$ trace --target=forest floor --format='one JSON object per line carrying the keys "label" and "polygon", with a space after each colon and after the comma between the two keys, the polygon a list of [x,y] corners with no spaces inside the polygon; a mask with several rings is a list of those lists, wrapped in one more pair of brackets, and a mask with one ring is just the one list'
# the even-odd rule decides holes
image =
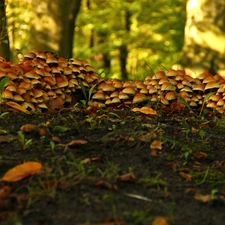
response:
{"label": "forest floor", "polygon": [[11,112],[7,114],[0,112],[0,178],[12,168],[25,162],[32,161],[41,163],[43,168],[40,172],[14,182],[0,181],[0,224],[9,225],[69,225],[73,224],[84,225],[150,225],[200,225],[224,225],[225,213],[225,117],[221,115],[210,113],[189,112],[189,110],[174,111],[170,109],[157,109],[157,114],[152,113],[148,114],[134,112],[130,109],[102,110],[79,108],[74,107],[56,113],[34,114],[25,114]]}

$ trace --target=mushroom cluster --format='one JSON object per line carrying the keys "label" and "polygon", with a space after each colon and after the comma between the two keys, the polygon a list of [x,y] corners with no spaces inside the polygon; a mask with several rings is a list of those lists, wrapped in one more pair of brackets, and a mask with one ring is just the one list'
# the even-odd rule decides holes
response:
{"label": "mushroom cluster", "polygon": [[70,103],[72,100],[72,93],[74,93],[81,88],[80,81],[87,90],[93,85],[97,83],[101,80],[95,72],[94,68],[86,61],[74,58],[68,60],[61,57],[56,57],[53,53],[49,52],[35,51],[37,52],[30,52],[24,55],[21,61],[16,63],[6,62],[4,60],[0,60],[0,80],[4,77],[9,77],[9,81],[4,88],[2,95],[2,99],[5,101],[12,101],[20,104],[24,109],[29,111],[44,110],[49,108],[56,109],[66,103]]}
{"label": "mushroom cluster", "polygon": [[73,100],[74,93],[82,93],[84,89],[88,92],[92,86],[92,96],[88,104],[95,107],[115,107],[123,105],[133,105],[138,103],[147,101],[160,103],[164,105],[169,105],[174,102],[180,101],[181,99],[192,107],[200,107],[204,104],[208,108],[216,109],[220,113],[225,113],[225,80],[219,75],[214,76],[207,72],[200,74],[196,79],[186,74],[185,70],[170,70],[167,72],[159,71],[152,75],[147,76],[143,82],[139,81],[140,80],[123,82],[116,79],[103,80],[96,73],[93,67],[86,61],[74,58],[66,59],[56,56],[50,52],[35,51],[25,54],[20,62],[14,63],[6,61],[0,57],[0,80],[5,77],[9,79],[2,93],[2,103],[9,102],[15,102],[28,111],[56,109],[66,105],[70,105]]}

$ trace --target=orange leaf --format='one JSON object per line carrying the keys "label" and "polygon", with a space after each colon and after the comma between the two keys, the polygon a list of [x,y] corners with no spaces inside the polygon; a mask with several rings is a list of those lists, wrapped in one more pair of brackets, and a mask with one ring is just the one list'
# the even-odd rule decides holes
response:
{"label": "orange leaf", "polygon": [[119,180],[122,181],[128,181],[135,182],[136,181],[136,177],[134,173],[132,172],[124,174],[120,176],[119,175]]}
{"label": "orange leaf", "polygon": [[36,131],[38,128],[36,125],[32,124],[26,124],[22,126],[21,126],[20,130],[25,133],[28,133],[32,131]]}
{"label": "orange leaf", "polygon": [[66,145],[71,147],[74,146],[78,146],[84,144],[88,143],[87,142],[86,140],[72,140],[71,142]]}
{"label": "orange leaf", "polygon": [[0,180],[0,181],[15,182],[19,181],[27,177],[39,172],[42,168],[42,164],[38,162],[34,162],[31,161],[18,165],[7,171],[4,175]]}
{"label": "orange leaf", "polygon": [[156,219],[155,219],[152,224],[153,225],[169,225],[164,217],[160,217]]}
{"label": "orange leaf", "polygon": [[151,143],[150,148],[151,149],[156,149],[161,150],[162,148],[162,143],[160,141],[156,140],[155,140]]}
{"label": "orange leaf", "polygon": [[207,157],[207,154],[204,152],[195,152],[194,155],[195,158],[199,159],[203,159]]}
{"label": "orange leaf", "polygon": [[30,112],[20,105],[18,103],[9,101],[10,102],[6,102],[7,105],[12,108],[25,113],[30,114]]}
{"label": "orange leaf", "polygon": [[187,181],[192,181],[192,175],[182,172],[179,173],[181,177],[185,179]]}
{"label": "orange leaf", "polygon": [[133,108],[132,111],[135,112],[140,112],[144,114],[151,115],[157,115],[157,112],[151,108],[149,107],[143,106],[145,107],[139,108]]}

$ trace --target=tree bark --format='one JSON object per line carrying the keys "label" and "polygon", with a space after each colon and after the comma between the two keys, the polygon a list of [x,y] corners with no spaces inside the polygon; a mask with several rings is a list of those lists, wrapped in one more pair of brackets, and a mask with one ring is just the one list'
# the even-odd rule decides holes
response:
{"label": "tree bark", "polygon": [[184,68],[188,68],[194,77],[195,76],[204,71],[208,71],[214,74],[219,73],[217,74],[225,75],[225,11],[225,1],[199,0],[187,0],[187,17],[185,29],[185,37],[184,44],[181,57],[178,63]]}
{"label": "tree bark", "polygon": [[[126,66],[127,64],[128,49],[127,46],[126,41],[125,39],[119,49],[120,53],[120,67],[122,80],[124,81],[128,80],[128,74]],[[131,14],[129,11],[129,9],[126,9],[125,14],[125,27],[126,35],[128,36],[130,32],[131,20],[130,22]]]}
{"label": "tree bark", "polygon": [[9,41],[7,27],[6,19],[5,8],[5,2],[4,0],[0,0],[0,33],[1,31],[0,38],[0,55],[6,59],[8,62],[10,59],[10,54]]}
{"label": "tree bark", "polygon": [[45,0],[32,0],[33,14],[33,18],[31,26],[30,39],[29,45],[31,50],[35,50],[50,51],[57,52],[61,57],[69,58],[73,56],[73,43],[74,37],[75,21],[80,9],[81,0]]}

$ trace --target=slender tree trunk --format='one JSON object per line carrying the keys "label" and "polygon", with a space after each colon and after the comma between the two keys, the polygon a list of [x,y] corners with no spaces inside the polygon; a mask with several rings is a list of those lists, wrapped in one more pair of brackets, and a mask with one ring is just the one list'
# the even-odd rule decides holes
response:
{"label": "slender tree trunk", "polygon": [[4,57],[8,62],[10,59],[10,54],[9,41],[7,27],[6,21],[5,6],[5,2],[4,0],[0,0],[0,33],[0,56]]}
{"label": "slender tree trunk", "polygon": [[45,0],[32,0],[33,12],[33,18],[31,26],[30,39],[29,45],[31,50],[37,50],[50,51],[57,52],[60,56],[68,58],[72,57],[73,43],[74,37],[75,21],[80,9],[81,0]]}
{"label": "slender tree trunk", "polygon": [[188,0],[187,5],[187,17],[185,29],[185,39],[181,57],[179,61],[180,65],[185,68],[189,68],[193,75],[197,75],[204,71],[208,71],[214,74],[218,73],[225,76],[225,1],[199,0]]}
{"label": "slender tree trunk", "polygon": [[[129,52],[128,51],[126,41],[125,39],[124,42],[120,47],[119,52],[120,50],[120,67],[122,80],[126,81],[127,79],[128,81],[128,74],[126,66],[127,64],[127,57]],[[128,8],[125,12],[125,30],[127,35],[129,35],[131,23],[130,19],[131,17],[131,15]]]}

